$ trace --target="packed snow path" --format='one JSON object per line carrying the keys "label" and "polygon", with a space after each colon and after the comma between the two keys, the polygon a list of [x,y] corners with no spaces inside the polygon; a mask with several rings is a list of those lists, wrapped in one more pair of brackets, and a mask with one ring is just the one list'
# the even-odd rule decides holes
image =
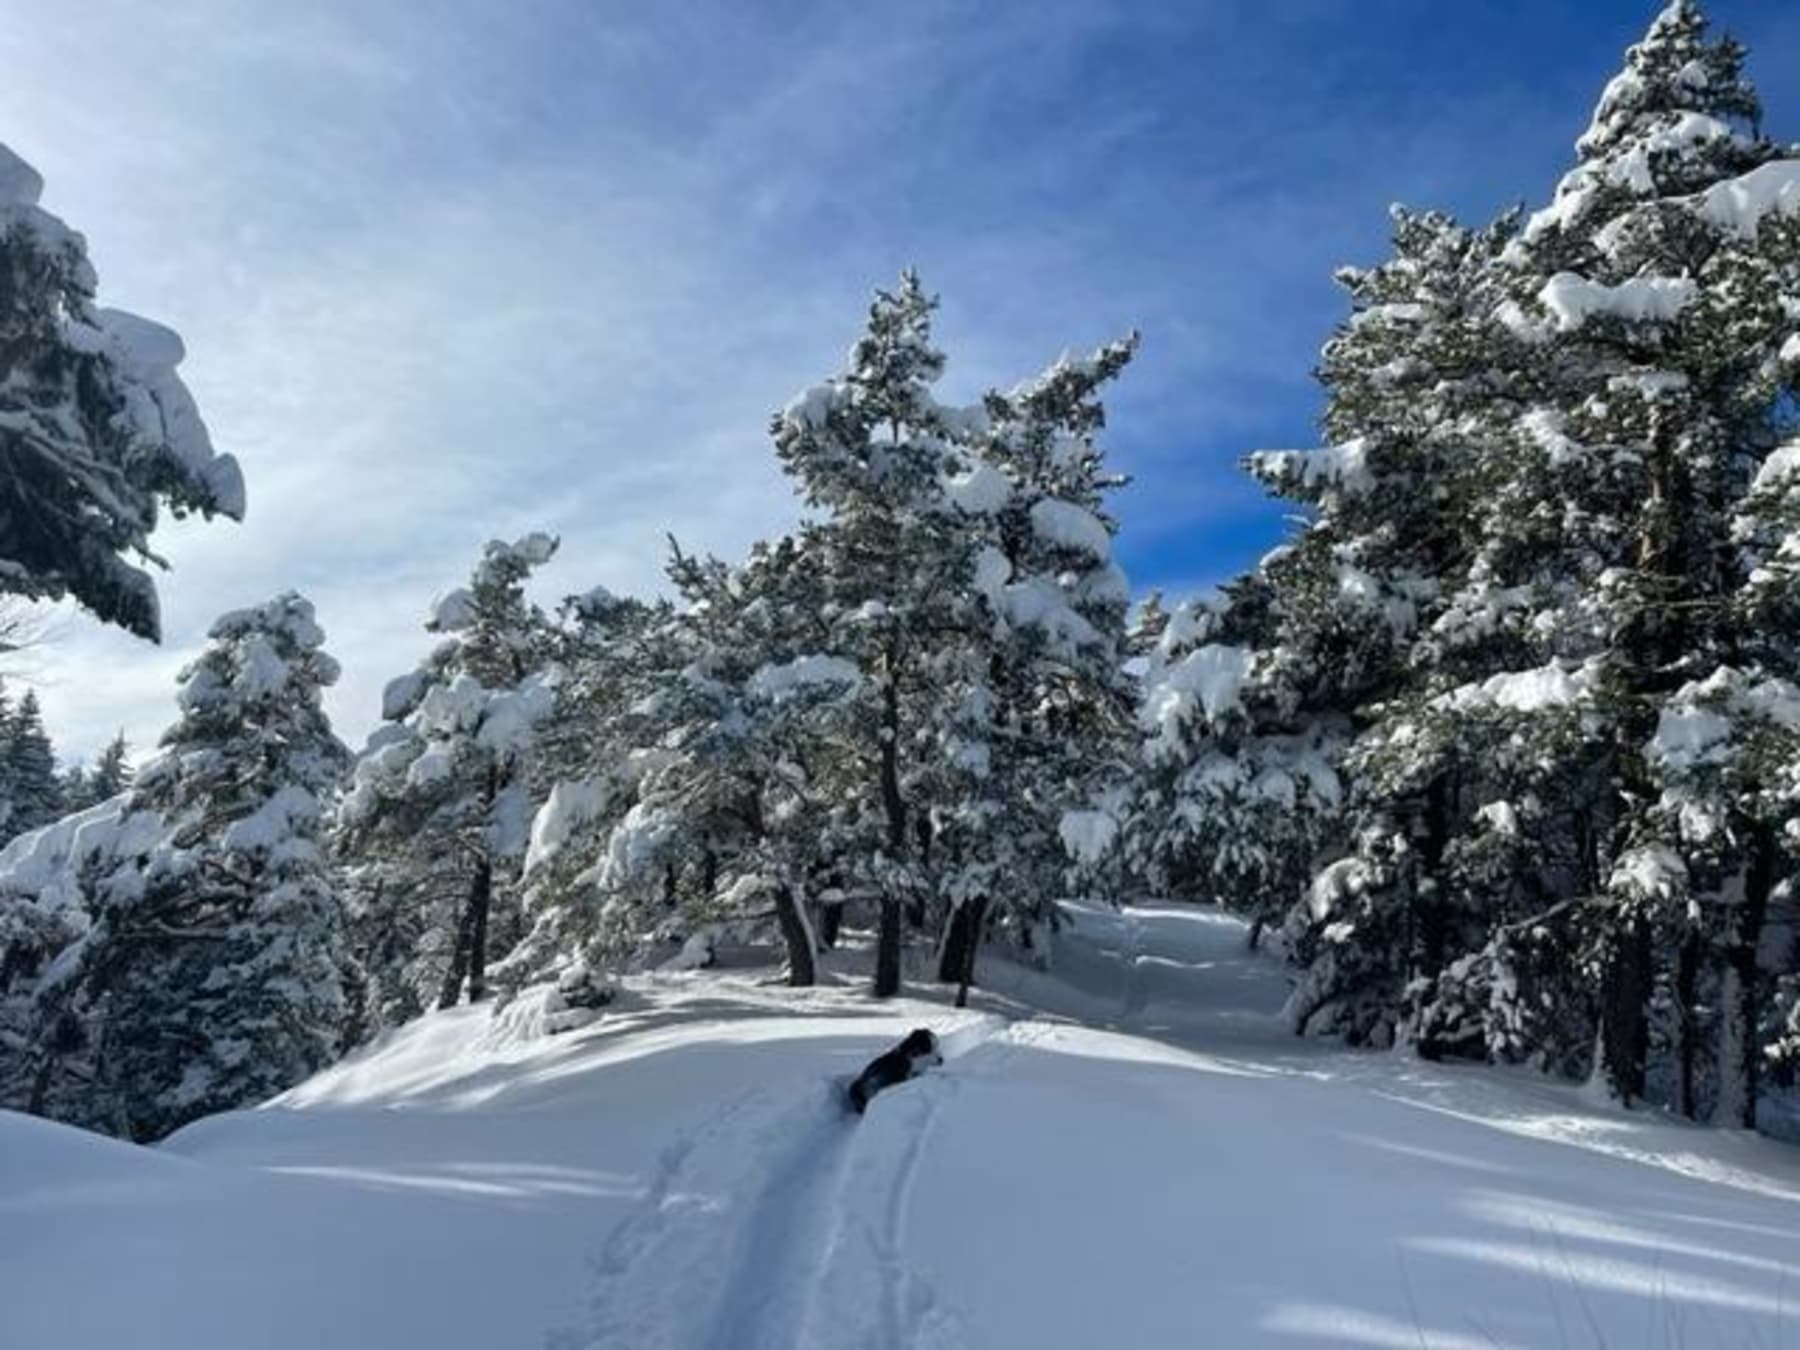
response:
{"label": "packed snow path", "polygon": [[[879,1350],[949,1342],[953,1327],[927,1287],[909,1271],[903,1249],[914,1180],[940,1110],[960,1090],[961,1074],[934,1075],[884,1099],[861,1120],[845,1111],[842,1080],[825,1080],[791,1101],[758,1090],[729,1105],[666,1149],[644,1202],[616,1228],[602,1263],[591,1344],[610,1349],[705,1346],[708,1350],[773,1350],[850,1345]],[[1031,1026],[973,1022],[947,1037],[960,1070],[978,1073],[1030,1039]],[[686,1269],[692,1297],[670,1302],[671,1274]]]}
{"label": "packed snow path", "polygon": [[[696,974],[635,983],[627,1007],[584,1032],[543,1036],[534,1002],[431,1016],[260,1110],[201,1122],[157,1150],[136,1149],[20,1117],[0,1117],[0,1348],[22,1350],[376,1347],[837,1347],[1346,1346],[1391,1347],[1793,1346],[1800,1350],[1800,1151],[1589,1105],[1576,1091],[1528,1076],[1337,1051],[1288,1037],[1275,1015],[1286,990],[1278,966],[1244,952],[1241,927],[1206,911],[1149,906],[1120,915],[1082,910],[1059,946],[1054,977],[990,963],[977,1010],[909,999],[875,1010],[854,987],[792,994],[743,975]],[[947,1035],[944,1068],[881,1096],[861,1121],[842,1115],[834,1091],[869,1056],[921,1022]]]}

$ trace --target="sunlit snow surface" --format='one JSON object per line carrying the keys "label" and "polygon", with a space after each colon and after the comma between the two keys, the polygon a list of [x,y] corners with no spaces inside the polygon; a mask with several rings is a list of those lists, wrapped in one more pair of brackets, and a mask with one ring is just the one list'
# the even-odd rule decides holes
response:
{"label": "sunlit snow surface", "polygon": [[[1294,1041],[1275,1018],[1286,991],[1277,965],[1244,953],[1241,927],[1208,911],[1146,906],[1117,916],[1084,910],[1060,943],[1055,976],[989,962],[975,1010],[905,999],[874,1012],[855,984],[797,995],[758,984],[763,972],[694,973],[629,983],[622,1011],[582,1031],[546,1037],[536,1001],[431,1016],[260,1110],[202,1121],[157,1150],[139,1149],[17,1116],[0,1116],[0,1344],[11,1350],[381,1347],[917,1347],[1274,1346],[1800,1346],[1800,1152],[1772,1142],[1592,1107],[1578,1091],[1522,1074],[1435,1066]],[[860,1122],[842,1114],[835,1090],[872,1052],[923,1021],[945,1035],[943,1069],[880,1097]]]}

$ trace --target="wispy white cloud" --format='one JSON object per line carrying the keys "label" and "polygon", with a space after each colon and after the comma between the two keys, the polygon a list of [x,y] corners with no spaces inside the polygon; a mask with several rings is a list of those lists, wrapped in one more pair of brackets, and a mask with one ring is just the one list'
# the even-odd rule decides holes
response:
{"label": "wispy white cloud", "polygon": [[[379,685],[423,648],[417,622],[431,593],[457,580],[487,536],[546,526],[564,534],[564,551],[544,590],[657,585],[666,531],[729,552],[795,514],[763,440],[767,414],[796,385],[829,369],[854,326],[867,287],[909,259],[897,232],[826,241],[784,237],[801,214],[865,199],[888,174],[854,169],[929,88],[951,78],[931,15],[862,52],[842,21],[784,33],[714,14],[726,31],[687,29],[667,11],[642,11],[602,27],[580,9],[543,6],[540,27],[510,9],[448,5],[400,24],[357,7],[139,6],[102,1],[90,6],[31,5],[0,41],[0,132],[47,173],[47,204],[88,232],[106,298],[176,324],[189,341],[188,375],[219,443],[242,459],[253,490],[246,524],[171,524],[157,541],[175,567],[162,586],[169,647],[159,652],[79,620],[63,624],[39,661],[47,708],[66,746],[87,753],[121,725],[142,745],[167,718],[173,675],[218,612],[293,585],[313,596],[348,670],[332,712],[352,736],[370,724]],[[667,76],[633,90],[632,66],[667,64]],[[562,40],[577,51],[553,62],[544,47]]]}

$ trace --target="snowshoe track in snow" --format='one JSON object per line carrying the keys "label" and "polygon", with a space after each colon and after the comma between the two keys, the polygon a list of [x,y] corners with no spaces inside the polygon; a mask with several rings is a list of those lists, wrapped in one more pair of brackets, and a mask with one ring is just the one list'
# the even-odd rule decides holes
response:
{"label": "snowshoe track in snow", "polygon": [[765,1178],[748,1203],[745,1219],[731,1240],[734,1249],[705,1346],[710,1350],[748,1350],[752,1347],[794,1347],[811,1343],[806,1337],[818,1289],[812,1275],[824,1235],[833,1218],[853,1159],[856,1118],[844,1111],[835,1079],[823,1089],[819,1127],[800,1131],[771,1161]]}
{"label": "snowshoe track in snow", "polygon": [[[986,1066],[973,1074],[966,1069],[928,1074],[904,1090],[884,1094],[871,1106],[872,1130],[867,1124],[854,1141],[860,1155],[850,1173],[852,1190],[839,1198],[833,1241],[822,1258],[820,1280],[824,1287],[850,1291],[828,1323],[798,1345],[820,1347],[854,1345],[886,1350],[957,1350],[966,1344],[960,1317],[940,1303],[928,1280],[908,1266],[904,1253],[908,1219],[918,1170],[942,1113],[963,1089],[964,1082],[1001,1075],[1005,1064],[1049,1031],[1043,1024],[1005,1021],[989,1017],[957,1029],[941,1038],[947,1065],[978,1056]],[[880,1289],[863,1293],[870,1281],[856,1277],[865,1271],[875,1275]]]}
{"label": "snowshoe track in snow", "polygon": [[[710,1192],[721,1157],[733,1154],[743,1126],[769,1116],[773,1109],[766,1089],[743,1094],[661,1151],[640,1206],[614,1230],[596,1264],[597,1289],[594,1296],[592,1334],[584,1337],[563,1333],[552,1338],[553,1350],[569,1347],[690,1346],[684,1319],[662,1305],[671,1291],[645,1288],[665,1254],[702,1256],[724,1237],[710,1214],[721,1202]],[[699,1280],[703,1289],[711,1272],[683,1270]]]}
{"label": "snowshoe track in snow", "polygon": [[[556,1347],[584,1345],[600,1350],[818,1350],[851,1345],[877,1350],[958,1350],[965,1342],[958,1319],[904,1259],[906,1226],[917,1174],[939,1116],[961,1089],[955,1069],[939,1070],[879,1096],[862,1118],[845,1111],[839,1079],[822,1080],[784,1100],[763,1088],[735,1100],[663,1150],[640,1207],[615,1230],[600,1259],[591,1336],[553,1340]],[[947,1064],[975,1055],[1011,1057],[1046,1029],[987,1017],[942,1033]]]}

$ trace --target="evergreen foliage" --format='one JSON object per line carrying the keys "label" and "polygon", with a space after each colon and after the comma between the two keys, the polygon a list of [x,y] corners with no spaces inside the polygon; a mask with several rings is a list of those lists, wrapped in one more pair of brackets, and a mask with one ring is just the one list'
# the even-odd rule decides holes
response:
{"label": "evergreen foliage", "polygon": [[45,728],[35,692],[27,691],[6,724],[4,778],[12,808],[8,827],[15,833],[36,829],[60,816],[63,810],[63,783],[57,772],[53,747]]}
{"label": "evergreen foliage", "polygon": [[699,960],[719,927],[774,922],[788,954],[790,980],[807,983],[846,910],[877,917],[877,994],[895,992],[909,934],[939,946],[938,976],[966,985],[982,942],[999,933],[1041,953],[1056,899],[1074,884],[1062,826],[1093,867],[1106,861],[1130,764],[1124,741],[1134,691],[1123,671],[1127,586],[1113,559],[1104,497],[1117,484],[1095,439],[1105,420],[1097,393],[1131,358],[1132,341],[1059,362],[1038,378],[967,408],[942,404],[932,392],[946,364],[930,337],[934,302],[910,273],[894,291],[878,293],[844,372],[796,398],[772,423],[777,456],[818,517],[736,565],[674,553],[669,569],[679,606],[647,606],[598,594],[566,608],[558,708],[544,762],[555,781],[536,823],[525,883],[533,933],[506,968],[509,979],[555,974],[579,1000],[591,972],[669,959],[668,938],[689,944],[676,961]]}
{"label": "evergreen foliage", "polygon": [[[549,616],[526,593],[558,543],[543,533],[486,545],[466,585],[436,599],[426,625],[439,645],[383,693],[383,723],[354,762],[333,737],[319,700],[338,674],[308,602],[293,594],[221,618],[181,678],[180,719],[134,779],[122,733],[88,770],[60,775],[35,695],[0,701],[0,1071],[0,1101],[142,1139],[280,1090],[384,1023],[548,981],[552,1030],[609,1003],[622,973],[705,964],[733,935],[780,941],[792,985],[812,984],[845,922],[874,927],[874,995],[898,992],[910,952],[965,996],[987,943],[1042,961],[1067,896],[1124,900],[1132,887],[1231,907],[1280,941],[1296,975],[1288,1014],[1297,1031],[1591,1077],[1616,1098],[1750,1128],[1764,1084],[1800,1075],[1800,943],[1793,918],[1800,793],[1800,154],[1765,137],[1739,45],[1713,36],[1693,0],[1673,0],[1624,56],[1548,205],[1472,229],[1439,212],[1394,208],[1390,256],[1337,274],[1350,310],[1320,354],[1323,447],[1252,453],[1247,470],[1301,517],[1292,538],[1212,596],[1126,613],[1102,397],[1136,355],[1134,335],[963,405],[943,401],[933,299],[913,272],[875,296],[843,367],[771,419],[772,448],[807,517],[735,561],[670,552],[668,600],[585,592]],[[82,239],[37,207],[37,175],[0,152],[0,592],[74,600],[142,636],[159,635],[148,540],[159,509],[242,515],[242,480],[212,449],[180,378],[174,334],[96,307]]]}
{"label": "evergreen foliage", "polygon": [[1131,857],[1151,881],[1242,905],[1259,924],[1282,917],[1300,978],[1290,1010],[1298,1028],[1444,1053],[1533,1060],[1560,1073],[1592,1071],[1623,1101],[1652,1095],[1688,1113],[1751,1124],[1775,993],[1759,956],[1770,908],[1792,873],[1796,699],[1790,475],[1800,228],[1788,213],[1800,166],[1764,137],[1738,45],[1710,38],[1697,5],[1676,0],[1627,54],[1549,207],[1472,232],[1439,215],[1397,212],[1393,260],[1344,275],[1354,312],[1324,351],[1327,450],[1252,456],[1252,471],[1310,514],[1301,534],[1217,600],[1169,615],[1151,655],[1144,712],[1150,744]]}
{"label": "evergreen foliage", "polygon": [[521,935],[514,872],[526,849],[535,800],[531,771],[536,725],[551,707],[553,638],[549,620],[523,593],[529,574],[554,556],[556,540],[534,533],[512,543],[489,542],[467,585],[438,598],[425,627],[444,638],[421,667],[386,686],[382,723],[359,758],[336,817],[335,838],[353,900],[359,946],[369,970],[377,1022],[403,1020],[426,1008],[486,997],[488,953],[508,951]]}
{"label": "evergreen foliage", "polygon": [[321,708],[321,694],[339,675],[308,601],[291,593],[215,621],[205,651],[179,675],[181,714],[127,795],[56,828],[66,838],[31,841],[75,878],[85,914],[85,932],[58,953],[36,983],[29,1102],[31,1109],[138,1139],[156,1139],[194,1118],[268,1097],[328,1063],[344,1045],[356,977],[339,902],[321,843],[322,807],[349,759]]}
{"label": "evergreen foliage", "polygon": [[244,516],[244,482],[233,458],[215,455],[190,393],[175,371],[184,351],[175,333],[136,316],[94,306],[96,279],[81,236],[37,205],[42,179],[7,148],[0,145],[0,460],[7,466],[0,488],[0,592],[32,598],[69,596],[101,619],[155,641],[161,637],[157,596],[151,576],[128,558],[160,564],[148,541],[163,503],[176,514]]}

